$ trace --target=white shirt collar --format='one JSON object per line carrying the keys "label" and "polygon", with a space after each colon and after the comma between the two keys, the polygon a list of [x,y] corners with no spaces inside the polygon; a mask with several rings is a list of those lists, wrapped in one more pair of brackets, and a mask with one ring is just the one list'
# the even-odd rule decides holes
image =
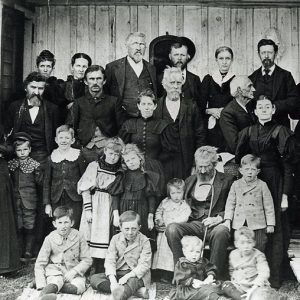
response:
{"label": "white shirt collar", "polygon": [[222,84],[226,82],[232,78],[232,77],[236,75],[230,70],[229,70],[227,74],[223,77],[222,76],[219,70],[215,70],[211,75],[214,81],[220,86],[222,86]]}
{"label": "white shirt collar", "polygon": [[175,121],[178,115],[180,108],[180,100],[174,101],[171,100],[166,97],[166,106],[169,113],[172,119]]}
{"label": "white shirt collar", "polygon": [[[270,77],[274,71],[274,70],[276,66],[276,64],[275,64],[269,69],[270,71],[268,74]],[[262,65],[261,69],[262,68],[261,70],[262,72],[263,77],[265,74],[265,70],[264,72],[265,69]]]}
{"label": "white shirt collar", "polygon": [[143,60],[139,61],[141,62],[136,63],[131,57],[127,56],[127,59],[130,65],[133,69],[137,76],[139,77],[143,69]]}
{"label": "white shirt collar", "polygon": [[[35,106],[31,108],[29,108],[29,111],[28,109],[31,118],[32,124],[34,123],[39,111],[39,106]],[[31,105],[30,101],[27,98],[28,105]]]}

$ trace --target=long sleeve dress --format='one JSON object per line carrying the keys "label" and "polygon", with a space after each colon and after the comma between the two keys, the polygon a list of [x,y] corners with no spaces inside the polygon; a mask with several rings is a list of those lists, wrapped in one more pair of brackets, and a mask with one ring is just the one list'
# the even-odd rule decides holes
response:
{"label": "long sleeve dress", "polygon": [[13,189],[11,181],[9,174],[7,163],[1,156],[0,158],[0,275],[3,274],[15,271],[19,268],[19,252],[16,229],[15,206],[13,194]]}
{"label": "long sleeve dress", "polygon": [[[224,108],[233,98],[230,93],[230,83],[235,75],[232,73],[228,72],[224,78],[222,78],[221,72],[217,71],[212,73],[212,75],[208,74],[203,78],[201,92],[202,100],[204,108]],[[214,146],[218,148],[219,152],[224,152],[226,147],[226,143],[224,138],[219,124],[219,120],[210,115],[206,115],[206,125],[208,126],[207,141],[208,145]]]}
{"label": "long sleeve dress", "polygon": [[151,239],[151,245],[154,246],[153,242],[155,239],[154,230],[149,231],[148,226],[148,214],[151,213],[154,215],[156,207],[156,199],[159,194],[158,189],[158,185],[159,177],[156,173],[148,171],[143,172],[143,171],[139,169],[137,170],[127,170],[115,180],[109,188],[109,193],[113,196],[112,206],[113,210],[119,210],[119,215],[128,210],[132,210],[139,214],[141,219],[141,232],[149,238]]}
{"label": "long sleeve dress", "polygon": [[[109,185],[113,183],[120,168],[120,164],[119,162],[113,165],[106,163],[102,157],[100,160],[92,162],[89,164],[85,172],[78,183],[78,193],[83,195],[83,211],[79,230],[83,233],[90,247],[91,256],[97,258],[105,258],[112,233],[111,231],[112,219],[112,199],[107,189]],[[92,216],[92,222],[88,224],[86,217],[86,212],[91,210]]]}
{"label": "long sleeve dress", "polygon": [[160,269],[169,271],[174,272],[174,265],[173,254],[168,244],[164,229],[163,232],[160,228],[164,228],[170,224],[173,223],[187,222],[189,217],[191,213],[191,209],[189,205],[183,200],[177,203],[169,198],[165,198],[160,204],[156,211],[155,216],[155,224],[159,231],[157,238],[157,250],[154,254],[152,266],[152,269]]}
{"label": "long sleeve dress", "polygon": [[286,213],[281,213],[281,204],[282,194],[291,195],[293,186],[293,168],[292,163],[294,159],[293,154],[295,145],[295,141],[291,131],[286,127],[278,124],[273,120],[262,125],[259,123],[244,129],[240,133],[236,153],[238,161],[245,155],[251,153],[261,158],[261,170],[259,177],[266,182],[271,192],[274,201],[275,217],[276,222],[275,231],[269,238],[266,254],[271,270],[271,277],[270,282],[275,287],[280,285],[282,262],[287,249],[285,249],[288,245],[288,223],[286,219]]}

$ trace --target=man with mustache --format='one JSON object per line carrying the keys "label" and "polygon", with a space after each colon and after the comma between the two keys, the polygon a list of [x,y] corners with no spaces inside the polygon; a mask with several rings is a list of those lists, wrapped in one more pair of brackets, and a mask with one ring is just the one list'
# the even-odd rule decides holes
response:
{"label": "man with mustache", "polygon": [[[194,155],[196,168],[195,174],[189,177],[185,181],[186,185],[186,189],[184,194],[184,198],[190,206],[192,211],[188,222],[178,223],[173,223],[167,226],[165,233],[167,238],[168,243],[173,253],[174,264],[183,256],[181,242],[181,238],[186,235],[197,236],[202,239],[204,235],[205,227],[208,227],[207,238],[209,242],[211,252],[210,255],[210,261],[217,266],[218,272],[218,279],[225,279],[228,274],[226,269],[227,259],[227,248],[229,243],[230,237],[229,229],[223,225],[224,219],[225,204],[233,179],[229,176],[214,170],[218,161],[217,148],[210,146],[202,146],[196,150]],[[212,206],[210,217],[208,215],[211,200]],[[213,199],[211,199],[212,195],[211,186],[214,188]]]}
{"label": "man with mustache", "polygon": [[[198,76],[187,70],[187,64],[191,61],[195,54],[195,47],[192,41],[185,37],[178,37],[170,47],[169,59],[172,67],[175,67],[181,70],[182,74],[183,81],[182,90],[182,97],[194,100],[198,105],[200,109],[204,110],[205,108],[200,108],[201,92],[201,82],[199,76]],[[163,96],[164,90],[162,84],[159,84],[158,91],[159,97]],[[160,83],[162,80],[162,76],[158,80]]]}
{"label": "man with mustache", "polygon": [[162,136],[162,151],[160,158],[164,169],[166,182],[173,178],[178,178],[185,179],[191,174],[191,170],[193,163],[193,156],[194,152],[197,148],[206,144],[206,129],[204,124],[204,120],[201,116],[198,108],[195,102],[190,99],[185,98],[184,101],[181,95],[183,82],[182,73],[178,68],[173,67],[165,69],[162,82],[166,95],[159,99],[156,110],[155,110],[153,115],[155,119],[165,120],[169,124],[166,128]]}
{"label": "man with mustache", "polygon": [[103,67],[98,65],[92,65],[86,69],[84,76],[84,81],[88,88],[88,93],[85,95],[75,100],[73,107],[75,137],[83,148],[83,152],[88,162],[99,159],[97,157],[101,154],[107,138],[112,137],[117,135],[121,125],[125,120],[124,111],[121,106],[121,101],[116,97],[107,95],[103,93],[103,86],[106,80],[105,72]]}
{"label": "man with mustache", "polygon": [[278,47],[275,42],[269,39],[263,39],[258,42],[257,48],[259,57],[262,63],[262,67],[253,72],[249,77],[253,83],[254,87],[256,90],[254,97],[257,98],[261,95],[265,95],[272,101],[275,106],[275,112],[274,119],[280,124],[290,127],[288,115],[289,114],[300,108],[300,103],[294,79],[290,72],[281,68],[274,63],[278,52]]}
{"label": "man with mustache", "polygon": [[[55,131],[58,125],[59,119],[58,121],[59,114],[58,107],[54,104],[44,99],[44,94],[47,78],[38,72],[31,72],[26,78],[24,82],[24,86],[26,93],[26,98],[12,102],[7,112],[5,120],[5,130],[9,140],[18,132],[24,132],[30,135],[31,139],[31,151],[30,156],[41,164],[41,169],[44,169],[47,158],[51,153],[54,148],[54,143]],[[36,249],[33,249],[37,254],[46,234],[46,226],[43,202],[42,199],[42,186],[38,186],[38,195],[36,227]]]}
{"label": "man with mustache", "polygon": [[129,33],[125,43],[128,52],[127,56],[107,64],[105,72],[106,78],[105,90],[107,94],[115,96],[122,99],[122,105],[126,112],[128,117],[137,117],[139,113],[137,106],[137,98],[141,91],[150,88],[157,95],[156,74],[155,67],[151,65],[146,61],[143,58],[146,48],[145,34],[139,32]]}

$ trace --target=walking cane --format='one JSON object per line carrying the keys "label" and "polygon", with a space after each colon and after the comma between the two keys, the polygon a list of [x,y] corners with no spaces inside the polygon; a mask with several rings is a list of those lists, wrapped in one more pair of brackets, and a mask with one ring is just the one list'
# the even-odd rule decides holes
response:
{"label": "walking cane", "polygon": [[[209,185],[211,188],[211,197],[209,209],[208,213],[208,217],[210,217],[214,195],[214,189],[213,184],[209,183],[204,183],[199,186],[205,185]],[[203,256],[205,245],[207,233],[208,227],[207,225],[205,228],[204,234],[203,241],[202,245],[200,258],[203,258]]]}

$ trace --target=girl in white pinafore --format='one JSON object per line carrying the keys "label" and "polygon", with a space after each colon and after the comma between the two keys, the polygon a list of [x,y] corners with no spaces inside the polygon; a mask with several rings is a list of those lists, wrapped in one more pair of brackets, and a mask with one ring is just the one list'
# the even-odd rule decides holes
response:
{"label": "girl in white pinafore", "polygon": [[112,213],[111,202],[112,202],[110,194],[107,191],[108,186],[115,181],[116,175],[121,169],[120,158],[124,143],[118,138],[112,138],[107,140],[104,150],[104,155],[97,161],[91,162],[88,166],[85,172],[78,183],[78,193],[83,195],[83,210],[79,232],[82,231],[90,247],[90,252],[93,259],[93,264],[95,268],[95,273],[99,273],[104,272],[104,261],[111,237]]}
{"label": "girl in white pinafore", "polygon": [[156,211],[155,216],[155,226],[158,232],[157,243],[157,250],[155,253],[153,258],[152,269],[157,269],[169,271],[174,272],[174,264],[172,251],[169,247],[165,233],[166,226],[173,223],[187,222],[189,217],[191,213],[191,208],[183,198],[185,186],[184,180],[175,178],[169,181],[167,185],[167,189],[168,197],[163,200],[162,201]]}

